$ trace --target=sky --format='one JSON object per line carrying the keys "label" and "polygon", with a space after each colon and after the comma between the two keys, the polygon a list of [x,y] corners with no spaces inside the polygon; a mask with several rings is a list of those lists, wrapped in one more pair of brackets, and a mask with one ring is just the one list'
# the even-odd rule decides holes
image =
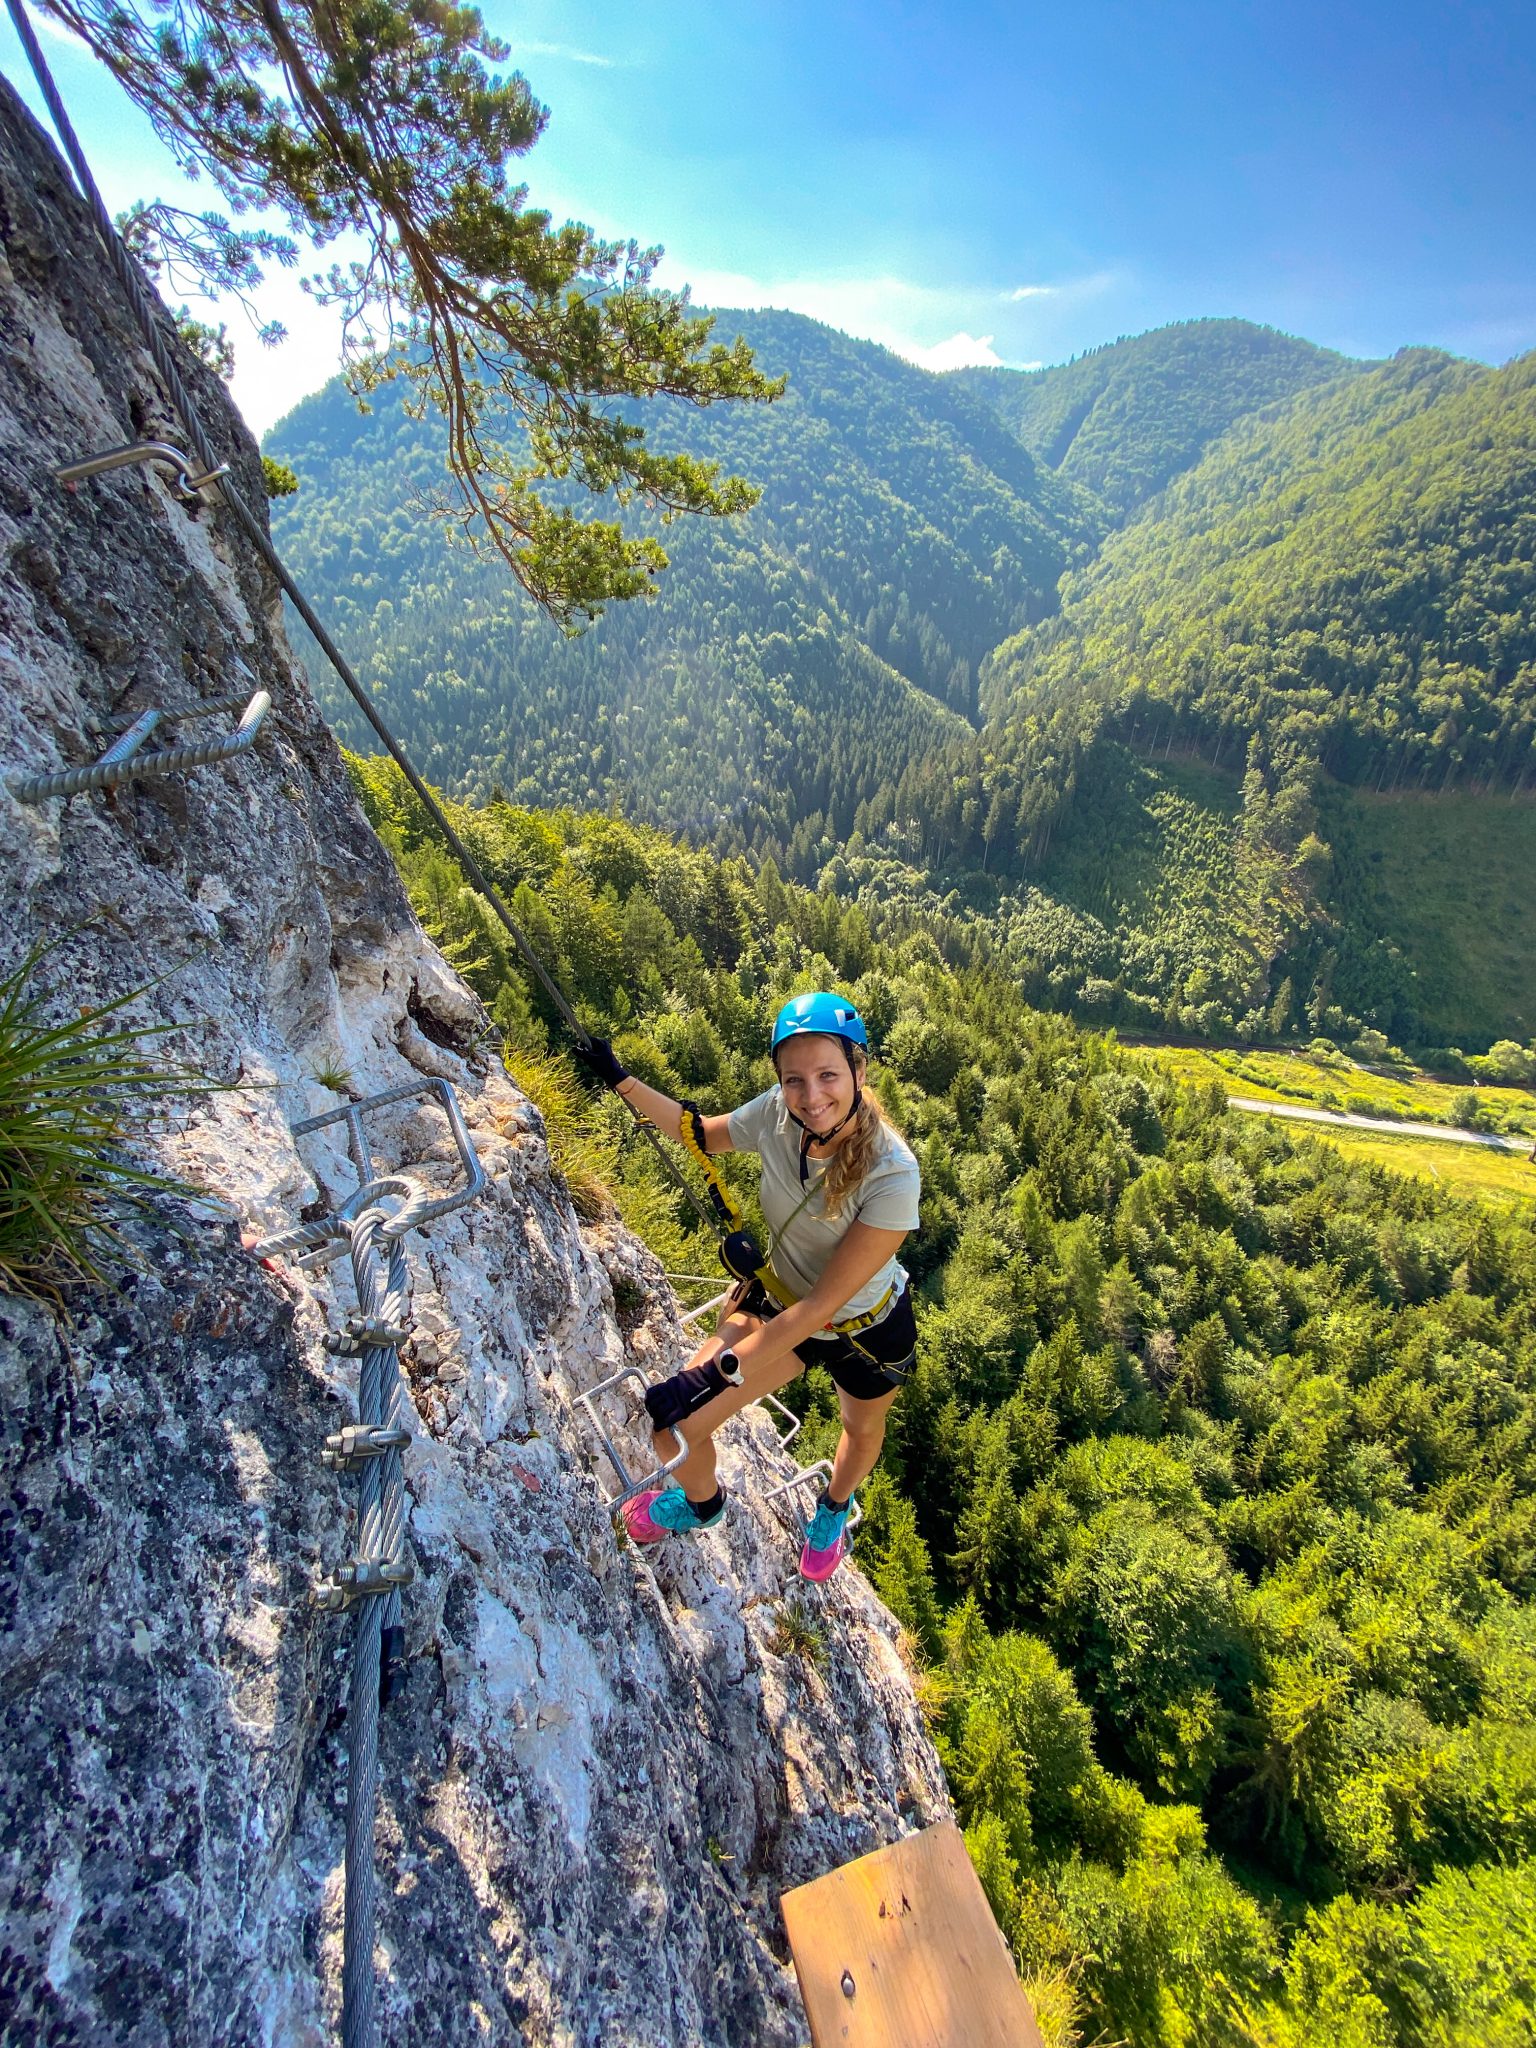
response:
{"label": "sky", "polygon": [[[1362,357],[1426,343],[1495,363],[1536,345],[1536,7],[1523,0],[1474,5],[1444,0],[1076,0],[1076,5],[913,0],[585,0],[488,0],[483,15],[551,113],[547,131],[517,170],[535,202],[608,234],[665,246],[661,280],[715,307],[781,306],[810,315],[937,369],[978,362],[1035,367],[1177,319],[1240,315]],[[189,187],[111,79],[59,29],[42,40],[110,206],[149,196],[212,205],[209,187]],[[261,305],[290,326],[289,342],[264,351],[238,309],[221,309],[236,349],[235,396],[259,433],[336,370],[334,321],[278,276]],[[0,27],[0,69],[37,105],[10,22]]]}

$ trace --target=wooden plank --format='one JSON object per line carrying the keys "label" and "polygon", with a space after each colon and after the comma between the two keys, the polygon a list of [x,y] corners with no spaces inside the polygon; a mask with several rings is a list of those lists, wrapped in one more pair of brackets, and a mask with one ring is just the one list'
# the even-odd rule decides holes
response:
{"label": "wooden plank", "polygon": [[815,2048],[1024,2048],[1042,2048],[1040,2033],[957,1826],[945,1821],[784,1894],[781,1905]]}

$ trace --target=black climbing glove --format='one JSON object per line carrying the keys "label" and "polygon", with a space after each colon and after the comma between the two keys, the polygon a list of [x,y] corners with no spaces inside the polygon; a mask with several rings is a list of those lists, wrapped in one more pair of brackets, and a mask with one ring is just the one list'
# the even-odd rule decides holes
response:
{"label": "black climbing glove", "polygon": [[594,1037],[586,1044],[577,1043],[573,1047],[574,1058],[600,1083],[616,1091],[622,1082],[632,1077],[618,1060],[609,1041],[600,1037]]}
{"label": "black climbing glove", "polygon": [[734,1351],[726,1350],[716,1358],[697,1366],[686,1368],[646,1390],[643,1401],[656,1431],[671,1428],[730,1387],[741,1385],[740,1363]]}

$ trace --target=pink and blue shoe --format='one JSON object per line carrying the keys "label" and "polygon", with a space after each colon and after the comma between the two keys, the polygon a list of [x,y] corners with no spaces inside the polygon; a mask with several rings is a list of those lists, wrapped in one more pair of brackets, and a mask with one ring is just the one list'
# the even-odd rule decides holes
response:
{"label": "pink and blue shoe", "polygon": [[852,1547],[847,1527],[852,1499],[838,1511],[829,1507],[824,1496],[818,1506],[808,1528],[799,1566],[801,1576],[818,1584],[830,1579]]}
{"label": "pink and blue shoe", "polygon": [[644,1492],[626,1503],[621,1512],[629,1536],[639,1544],[654,1543],[671,1534],[693,1533],[717,1526],[725,1511],[725,1499],[709,1518],[700,1518],[681,1487],[673,1486],[663,1490],[655,1489]]}

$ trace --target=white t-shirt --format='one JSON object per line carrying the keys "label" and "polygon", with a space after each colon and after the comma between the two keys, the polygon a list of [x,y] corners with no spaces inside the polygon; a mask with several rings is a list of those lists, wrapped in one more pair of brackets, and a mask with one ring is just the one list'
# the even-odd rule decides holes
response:
{"label": "white t-shirt", "polygon": [[[783,1280],[801,1297],[813,1288],[852,1222],[861,1221],[877,1228],[911,1231],[919,1224],[920,1171],[912,1151],[889,1125],[882,1124],[876,1155],[859,1183],[846,1195],[840,1215],[827,1217],[819,1189],[800,1207],[807,1190],[815,1188],[830,1161],[807,1160],[809,1179],[802,1185],[799,1172],[802,1132],[790,1117],[778,1084],[730,1113],[728,1122],[733,1149],[758,1152],[762,1161],[760,1203],[774,1241],[770,1261]],[[897,1294],[908,1276],[894,1256],[836,1314],[840,1322],[870,1311],[893,1286]]]}

